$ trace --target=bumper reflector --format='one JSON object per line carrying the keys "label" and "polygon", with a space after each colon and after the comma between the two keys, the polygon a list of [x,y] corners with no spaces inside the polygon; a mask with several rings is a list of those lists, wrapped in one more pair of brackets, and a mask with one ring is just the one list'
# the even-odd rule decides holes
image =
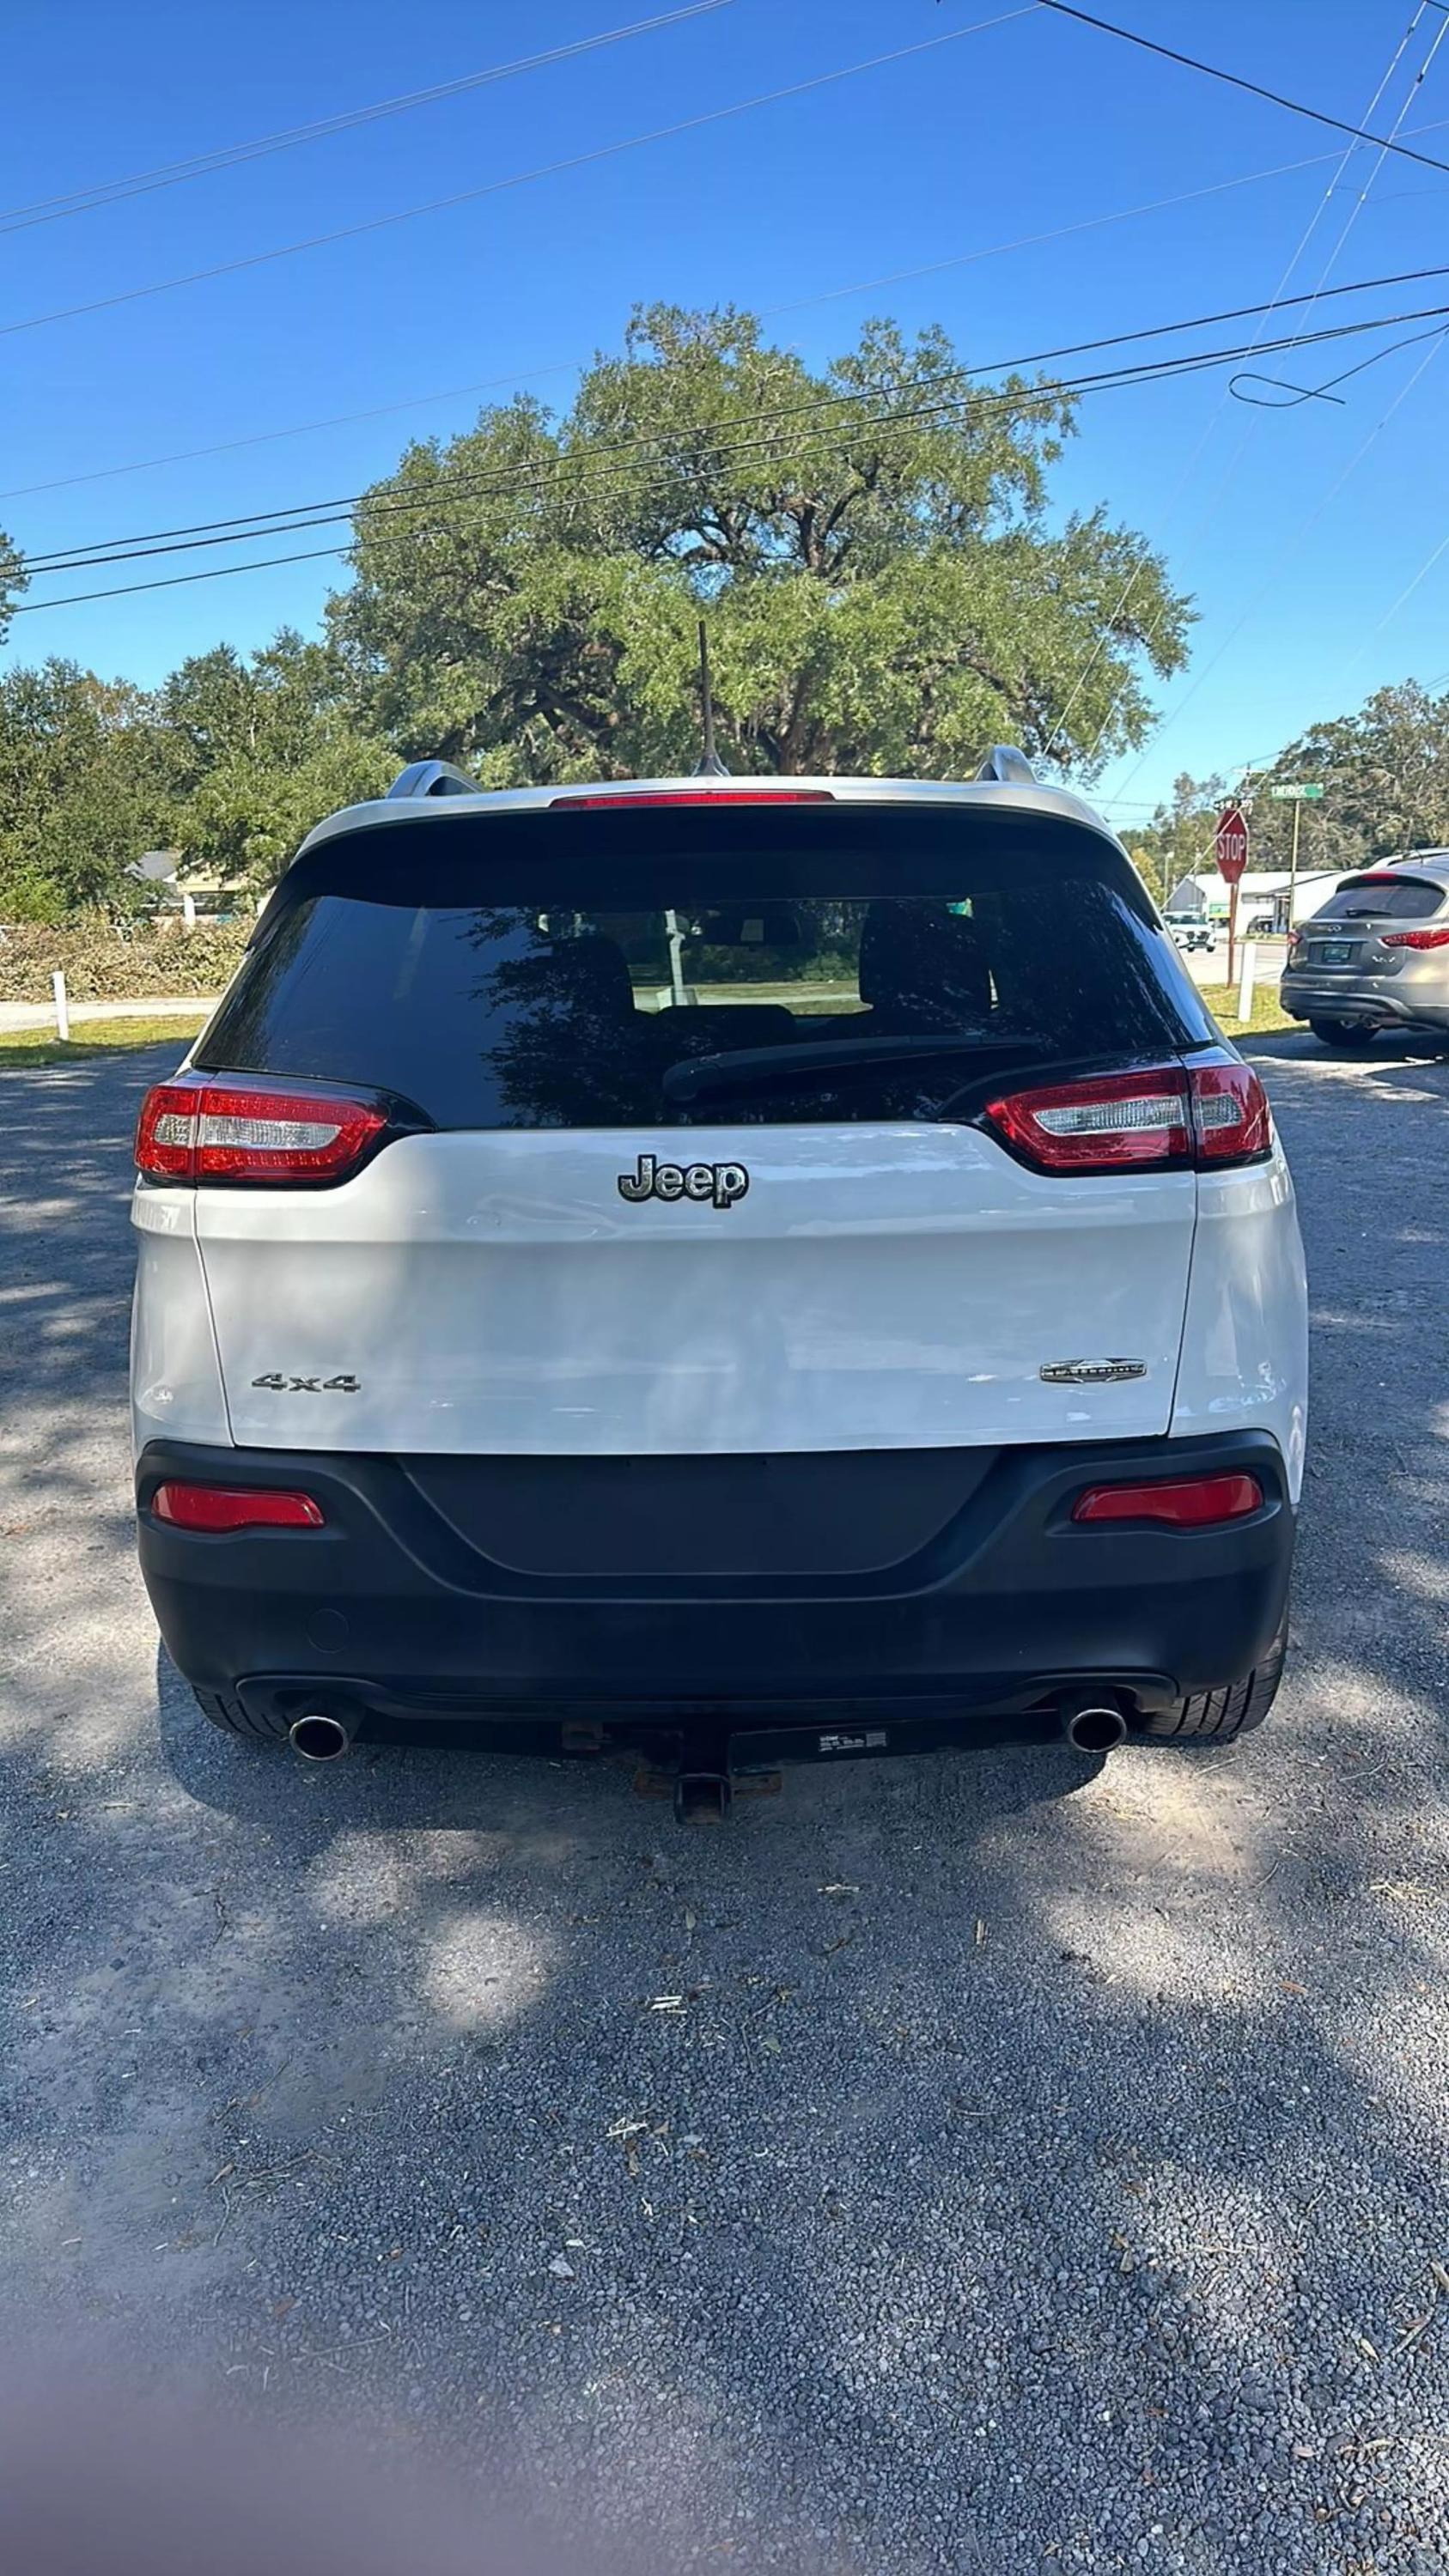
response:
{"label": "bumper reflector", "polygon": [[1224,1523],[1256,1512],[1263,1507],[1264,1496],[1257,1479],[1245,1473],[1221,1473],[1200,1478],[1095,1487],[1081,1494],[1072,1511],[1073,1522],[1153,1521],[1176,1528],[1193,1529]]}
{"label": "bumper reflector", "polygon": [[155,1518],[176,1527],[198,1532],[230,1532],[254,1527],[313,1528],[324,1526],[324,1513],[313,1498],[302,1492],[273,1489],[239,1489],[169,1481],[159,1486],[150,1505]]}

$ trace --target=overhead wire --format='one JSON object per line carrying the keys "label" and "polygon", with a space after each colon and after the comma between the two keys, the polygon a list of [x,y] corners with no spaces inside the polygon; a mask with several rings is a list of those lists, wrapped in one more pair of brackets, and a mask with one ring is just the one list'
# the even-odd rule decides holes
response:
{"label": "overhead wire", "polygon": [[[1288,299],[1286,289],[1353,158],[1354,144],[1338,156],[1336,174],[1314,209],[1281,275],[1266,313],[1305,298]],[[1085,684],[1134,593],[1143,571],[1140,563],[1130,570],[1122,591],[1057,720],[1047,749],[1058,740]],[[1175,482],[1165,516],[1169,522],[1206,449],[1232,391],[1231,379],[1210,413]],[[1422,1],[1396,47],[1370,101],[1365,115],[1371,118],[1389,88],[1425,13]],[[1384,157],[1382,153],[1366,187],[1359,194],[1318,277],[1310,305],[1317,299],[1359,216]],[[1190,542],[1198,541],[1216,512],[1248,444],[1249,432],[1240,440],[1193,530]],[[1089,770],[1126,693],[1124,680],[1112,696],[1085,759]],[[1428,67],[1427,61],[1394,119],[1393,131],[1397,134]],[[1161,630],[1166,602],[1142,639],[1149,646]]]}
{"label": "overhead wire", "polygon": [[[574,456],[567,451],[538,465],[440,474],[424,494],[377,497],[379,487],[274,506],[264,511],[144,531],[21,556],[18,565],[28,578],[79,570],[152,552],[184,550],[188,544],[221,543],[296,532],[296,527],[324,525],[365,505],[373,517],[394,508],[433,507],[440,496],[502,494],[595,479],[600,462],[678,446],[678,433],[668,430],[612,442]],[[737,426],[752,433],[735,442],[707,436],[693,442],[695,454],[740,455],[761,444],[759,424],[772,421],[812,422],[822,413],[843,414],[873,429],[882,416],[867,407],[898,394],[918,395],[965,383],[968,400],[987,405],[1007,398],[1021,405],[1025,397],[979,386],[975,381],[988,374],[1014,373],[1069,358],[1257,317],[1285,305],[1321,299],[1317,288],[1311,297],[1281,298],[1278,305],[1226,308],[997,360],[894,379],[752,410]],[[1345,283],[1327,292],[1339,297],[1449,277],[1449,263]],[[1353,325],[1312,335],[1315,340],[1329,340],[1436,315],[1449,308],[1432,306],[1410,314],[1365,316]],[[1051,381],[1029,391],[1036,403],[1054,398]],[[1255,354],[1266,345],[1256,333],[1248,348]]]}
{"label": "overhead wire", "polygon": [[688,0],[688,5],[406,93],[240,143],[189,156],[144,171],[0,212],[0,236],[109,207],[131,198],[181,184],[468,93],[538,69],[564,63],[644,35],[662,31],[735,5],[737,0]]}
{"label": "overhead wire", "polygon": [[[1035,389],[970,391],[909,413],[887,414],[872,422],[873,428],[886,430],[954,410],[1004,403],[1021,409],[1075,395],[1153,384],[1237,360],[1244,354],[1241,345],[1227,350],[1188,353],[1176,358],[1138,361],[1121,369],[1047,382]],[[352,542],[183,575],[167,576],[54,599],[18,603],[9,613],[19,617],[100,599],[111,598],[295,562],[339,558],[354,551]],[[1337,325],[1313,336],[1317,339],[1339,338],[1385,325],[1388,316],[1369,321]],[[779,448],[790,443],[794,433],[783,433],[772,443]],[[1449,332],[1449,307],[1435,308],[1445,316],[1445,329]],[[292,533],[304,532],[306,522],[294,526]],[[421,498],[414,509],[430,506]],[[274,529],[258,533],[279,534],[285,531]],[[414,527],[410,535],[429,533]],[[240,542],[223,537],[214,542]]]}
{"label": "overhead wire", "polygon": [[1042,7],[1244,92],[1359,141],[1368,143],[1448,174],[1449,162],[1423,153],[1406,144],[1292,98],[1242,75],[1182,52],[1136,31],[1092,14],[1066,0],[1038,0]]}
{"label": "overhead wire", "polygon": [[11,337],[260,268],[310,251],[352,240],[597,164],[821,89],[937,50],[1032,13],[1042,0],[1019,0],[1019,4],[982,20],[742,100],[707,109],[638,134],[563,157],[531,169],[272,248],[44,313],[0,324],[0,337]]}
{"label": "overhead wire", "polygon": [[[1411,105],[1424,85],[1440,47],[1449,31],[1449,16],[1443,16],[1431,45],[1391,124],[1389,136],[1358,193],[1320,269],[1313,296],[1308,299],[1310,312],[1317,301],[1337,292],[1325,283],[1361,216],[1387,156],[1389,145],[1401,130]],[[1196,544],[1218,509],[1253,435],[1252,427],[1242,436],[1191,535]],[[1375,92],[1367,114],[1372,115],[1389,86],[1432,0],[1421,0]],[[1335,181],[1318,204],[1280,281],[1280,290],[1297,268],[1336,188]],[[1090,769],[1122,702],[1126,683],[1119,683],[1085,758]],[[1206,426],[1194,455],[1200,454],[1233,389],[1231,378]],[[1152,741],[1159,741],[1180,710],[1172,709],[1154,729]],[[1149,645],[1161,628],[1163,613],[1161,609],[1143,640]],[[1352,143],[1340,160],[1340,179],[1349,167],[1356,147]],[[1190,700],[1205,673],[1200,669],[1178,707]],[[1206,668],[1212,668],[1220,656],[1215,654]],[[1417,382],[1422,364],[1409,383]],[[1396,399],[1385,419],[1398,407]],[[1244,619],[1231,632],[1235,637]]]}

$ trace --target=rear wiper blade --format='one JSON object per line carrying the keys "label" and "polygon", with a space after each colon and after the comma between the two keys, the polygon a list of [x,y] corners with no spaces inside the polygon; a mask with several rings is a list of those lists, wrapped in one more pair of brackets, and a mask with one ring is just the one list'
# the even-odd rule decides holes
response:
{"label": "rear wiper blade", "polygon": [[1038,1037],[984,1037],[965,1035],[884,1036],[795,1043],[706,1056],[677,1063],[665,1071],[661,1086],[667,1102],[685,1105],[711,1093],[773,1086],[791,1087],[796,1078],[807,1079],[838,1068],[866,1064],[902,1064],[963,1054],[978,1057],[1034,1053],[1043,1043]]}

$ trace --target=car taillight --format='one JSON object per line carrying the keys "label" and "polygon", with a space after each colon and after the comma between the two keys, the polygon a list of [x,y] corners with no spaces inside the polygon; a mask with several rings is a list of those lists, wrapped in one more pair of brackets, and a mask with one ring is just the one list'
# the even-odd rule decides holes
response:
{"label": "car taillight", "polygon": [[988,1103],[983,1114],[1010,1149],[1035,1169],[1054,1174],[1099,1174],[1135,1170],[1224,1166],[1261,1160],[1272,1148],[1272,1126],[1267,1100],[1256,1074],[1243,1062],[1226,1057],[1191,1065],[1139,1069],[1005,1095]]}
{"label": "car taillight", "polygon": [[1072,1519],[1079,1524],[1147,1520],[1178,1528],[1199,1528],[1243,1517],[1263,1508],[1264,1495],[1257,1479],[1245,1473],[1222,1473],[1196,1478],[1093,1487],[1082,1494],[1073,1508]]}
{"label": "car taillight", "polygon": [[635,791],[628,789],[596,793],[568,793],[549,799],[549,810],[601,810],[619,807],[664,806],[774,806],[788,804],[818,804],[836,801],[831,790],[818,788],[789,789],[785,788],[708,787]]}
{"label": "car taillight", "polygon": [[1268,1100],[1258,1076],[1248,1064],[1231,1059],[1192,1065],[1187,1073],[1192,1097],[1197,1164],[1215,1167],[1261,1160],[1271,1151],[1273,1132]]}
{"label": "car taillight", "polygon": [[1381,934],[1382,945],[1389,948],[1404,948],[1421,951],[1438,949],[1449,946],[1449,926],[1431,930],[1427,929]]}
{"label": "car taillight", "polygon": [[214,1181],[289,1187],[335,1181],[355,1171],[389,1126],[388,1109],[366,1094],[325,1091],[255,1078],[243,1082],[199,1074],[155,1087],[143,1102],[135,1143],[136,1167],[145,1179],[191,1184]]}
{"label": "car taillight", "polygon": [[156,1519],[189,1531],[216,1533],[232,1532],[254,1527],[315,1528],[325,1526],[322,1509],[311,1496],[301,1491],[220,1487],[181,1481],[166,1481],[157,1488],[150,1507]]}

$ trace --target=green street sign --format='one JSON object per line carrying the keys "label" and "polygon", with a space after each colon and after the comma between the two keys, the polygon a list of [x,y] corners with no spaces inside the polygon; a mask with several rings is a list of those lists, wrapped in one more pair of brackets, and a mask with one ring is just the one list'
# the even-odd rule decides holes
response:
{"label": "green street sign", "polygon": [[1296,783],[1272,784],[1268,790],[1269,800],[1286,801],[1302,800],[1311,801],[1322,799],[1326,791],[1322,783]]}

